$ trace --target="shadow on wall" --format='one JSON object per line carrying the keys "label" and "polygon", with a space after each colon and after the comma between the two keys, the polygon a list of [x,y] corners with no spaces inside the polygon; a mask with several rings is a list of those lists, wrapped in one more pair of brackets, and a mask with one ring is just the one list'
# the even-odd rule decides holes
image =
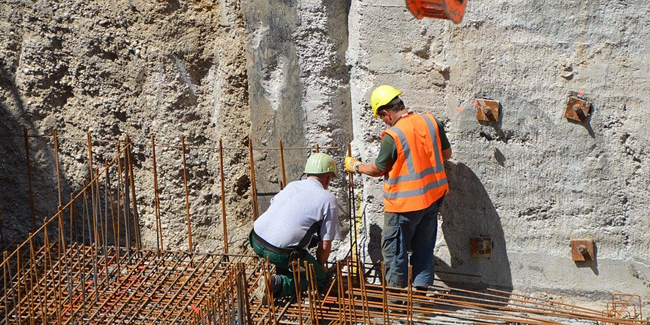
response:
{"label": "shadow on wall", "polygon": [[[436,257],[436,271],[440,271],[437,275],[444,282],[464,283],[482,286],[485,285],[496,286],[506,289],[512,289],[511,271],[506,249],[506,244],[500,218],[488,194],[480,180],[470,168],[461,163],[447,162],[447,175],[450,188],[450,192],[446,197],[440,212],[442,221],[441,228],[449,255],[449,265],[441,259]],[[492,251],[489,257],[471,257],[470,252],[470,237],[490,237],[492,242]],[[446,272],[469,274],[474,275],[454,275]],[[442,238],[438,238],[438,246],[444,246],[440,243]]]}
{"label": "shadow on wall", "polygon": [[[440,281],[453,286],[466,285],[470,288],[479,288],[487,286],[496,286],[509,291],[512,287],[512,282],[510,266],[507,254],[505,240],[500,218],[488,194],[479,179],[471,169],[464,164],[447,162],[447,173],[450,186],[450,192],[446,197],[440,212],[442,236],[438,237],[435,261],[436,265],[436,281]],[[377,224],[371,224],[369,231],[368,252],[371,263],[375,265],[382,260],[381,246],[382,228]],[[470,237],[491,237],[493,247],[490,257],[470,257]],[[446,245],[449,253],[449,265],[442,257],[446,253],[442,251]],[[457,275],[461,273],[467,275]]]}
{"label": "shadow on wall", "polygon": [[[25,126],[29,134],[37,133],[34,125],[24,117],[28,114],[20,93],[13,79],[12,75],[0,61],[0,224],[0,251],[11,248],[23,241],[34,226],[39,227],[42,223],[44,217],[53,215],[56,211],[57,201],[57,182],[54,170],[54,154],[50,138],[29,138],[30,152],[31,182],[33,187],[34,207],[34,221],[31,211],[24,131]],[[68,183],[62,172],[61,181],[65,195],[69,195]],[[63,201],[69,201],[64,196]]]}

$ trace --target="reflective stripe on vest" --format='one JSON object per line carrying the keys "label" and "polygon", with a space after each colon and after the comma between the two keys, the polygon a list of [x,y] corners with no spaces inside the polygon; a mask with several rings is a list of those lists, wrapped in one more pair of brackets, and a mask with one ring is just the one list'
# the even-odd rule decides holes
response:
{"label": "reflective stripe on vest", "polygon": [[424,116],[411,114],[401,119],[396,125],[385,131],[383,135],[387,133],[393,137],[398,152],[398,156],[384,183],[384,196],[385,212],[405,212],[422,210],[428,207],[445,194],[448,190],[447,180],[442,159],[442,151],[436,122],[429,113]]}

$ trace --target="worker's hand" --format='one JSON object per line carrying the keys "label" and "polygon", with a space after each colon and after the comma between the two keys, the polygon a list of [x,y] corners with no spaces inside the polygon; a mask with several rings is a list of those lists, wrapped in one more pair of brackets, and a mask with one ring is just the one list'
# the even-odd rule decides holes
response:
{"label": "worker's hand", "polygon": [[345,168],[346,172],[351,173],[358,173],[358,167],[361,163],[358,159],[351,157],[347,156],[349,157],[345,157]]}

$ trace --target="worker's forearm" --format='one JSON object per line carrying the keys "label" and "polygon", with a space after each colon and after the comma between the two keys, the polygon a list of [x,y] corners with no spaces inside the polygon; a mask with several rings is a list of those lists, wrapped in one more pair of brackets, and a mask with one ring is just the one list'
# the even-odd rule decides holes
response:
{"label": "worker's forearm", "polygon": [[372,164],[361,164],[359,167],[359,173],[375,177],[382,176],[384,172],[378,169],[375,163],[370,163]]}
{"label": "worker's forearm", "polygon": [[321,241],[319,244],[316,254],[317,260],[321,265],[321,266],[325,267],[327,260],[328,260],[331,249],[331,241]]}
{"label": "worker's forearm", "polygon": [[452,150],[451,148],[447,148],[442,150],[443,161],[447,161],[452,155]]}

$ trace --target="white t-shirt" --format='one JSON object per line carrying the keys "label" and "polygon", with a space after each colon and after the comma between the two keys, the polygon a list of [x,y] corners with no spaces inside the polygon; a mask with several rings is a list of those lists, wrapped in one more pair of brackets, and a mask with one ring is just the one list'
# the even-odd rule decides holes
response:
{"label": "white t-shirt", "polygon": [[340,239],[340,228],[336,200],[335,196],[324,188],[318,180],[313,178],[308,178],[303,180],[291,182],[271,200],[271,205],[254,223],[254,232],[271,245],[281,248],[296,247],[315,222],[323,221],[320,230],[321,240],[329,240]]}

